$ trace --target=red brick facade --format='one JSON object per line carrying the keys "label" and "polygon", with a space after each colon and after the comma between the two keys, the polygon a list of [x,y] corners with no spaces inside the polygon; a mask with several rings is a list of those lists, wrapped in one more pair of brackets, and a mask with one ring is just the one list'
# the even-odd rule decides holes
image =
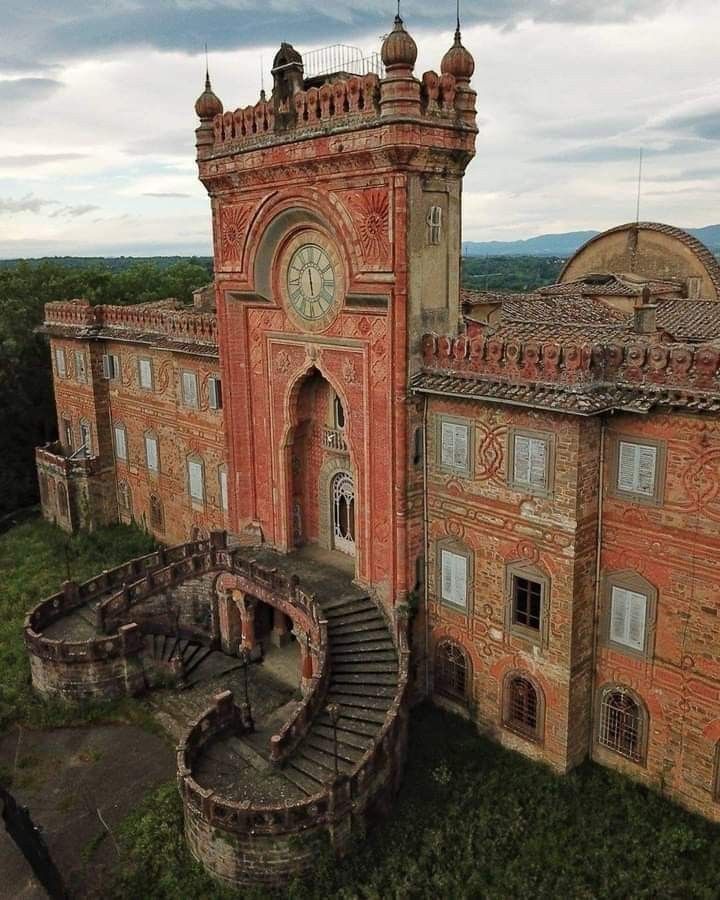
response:
{"label": "red brick facade", "polygon": [[[460,183],[475,146],[473,74],[458,40],[441,71],[415,79],[409,38],[398,26],[384,52],[387,75],[302,81],[302,64],[285,44],[276,60],[273,99],[227,113],[209,88],[198,102],[198,166],[213,207],[216,313],[148,306],[119,309],[50,303],[46,323],[52,351],[65,350],[65,375],[54,369],[61,447],[38,451],[45,512],[67,527],[133,517],[168,542],[182,541],[192,529],[228,528],[288,553],[306,543],[353,552],[357,579],[388,607],[417,600],[412,667],[418,687],[463,713],[503,743],[566,772],[588,756],[656,786],[710,818],[720,820],[720,638],[718,588],[720,581],[720,320],[714,300],[689,300],[684,277],[716,279],[711,260],[675,230],[642,225],[667,243],[652,250],[664,262],[660,273],[610,273],[602,285],[578,261],[561,284],[521,298],[459,295]],[[308,244],[320,249],[333,271],[335,295],[317,316],[293,301],[292,260]],[[343,472],[354,484],[350,549],[338,533],[333,485]],[[70,463],[64,420],[79,447],[81,421],[91,429],[91,460]],[[612,259],[620,259],[638,235],[630,226],[612,231]],[[212,409],[209,378],[222,380],[222,409]],[[158,440],[159,472],[150,470],[147,435]],[[68,486],[78,495],[65,515],[57,493]],[[151,361],[152,386],[140,386],[140,358]],[[119,458],[116,425],[125,427],[125,459]],[[87,358],[85,381],[75,369],[75,350]],[[183,375],[196,385],[196,401],[183,396]],[[106,356],[118,358],[118,373],[108,378]],[[589,255],[596,263],[604,245],[596,240]],[[190,495],[201,470],[202,497]],[[227,505],[220,495],[227,472]]]}

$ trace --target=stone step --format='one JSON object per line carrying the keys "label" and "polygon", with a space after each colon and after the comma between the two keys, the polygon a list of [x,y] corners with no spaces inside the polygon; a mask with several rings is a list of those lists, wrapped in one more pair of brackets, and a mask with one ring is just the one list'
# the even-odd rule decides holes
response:
{"label": "stone step", "polygon": [[[337,730],[338,744],[348,748],[349,752],[356,752],[362,755],[372,744],[372,738],[368,735],[363,734],[342,728],[338,725]],[[313,740],[318,739],[326,741],[333,741],[333,727],[331,723],[321,723],[316,721],[313,725],[310,735]]]}
{"label": "stone step", "polygon": [[318,763],[302,754],[302,745],[292,756],[288,764],[295,770],[300,772],[317,782],[318,789],[329,781],[334,774],[332,769]]}
{"label": "stone step", "polygon": [[383,699],[389,703],[394,698],[397,691],[396,687],[372,685],[362,685],[338,683],[333,681],[330,685],[330,692],[342,694],[359,698],[368,698]]}
{"label": "stone step", "polygon": [[323,607],[323,611],[329,622],[332,622],[353,616],[371,612],[377,612],[376,606],[369,601],[363,600],[352,601],[342,606],[332,607],[328,609]]}
{"label": "stone step", "polygon": [[324,612],[329,613],[333,610],[337,610],[341,607],[360,603],[374,606],[369,597],[360,598],[356,596],[341,596],[339,597],[325,600],[325,599],[318,598],[320,605]]}
{"label": "stone step", "polygon": [[366,698],[349,695],[332,693],[328,695],[328,699],[340,704],[342,716],[379,725],[384,722],[386,713],[390,706],[388,698]]}
{"label": "stone step", "polygon": [[397,665],[397,654],[391,642],[391,647],[373,648],[366,644],[362,646],[361,650],[350,647],[331,649],[331,658],[333,665],[351,663],[355,664],[376,663],[392,663]]}
{"label": "stone step", "polygon": [[[332,759],[334,756],[334,740],[332,736],[332,729],[329,729],[331,736],[327,737],[315,732],[310,732],[303,743],[303,747],[310,747],[330,755]],[[340,731],[338,728],[337,750],[339,758],[349,763],[353,764],[359,760],[363,754],[363,749],[354,747],[341,740]]]}
{"label": "stone step", "polygon": [[291,761],[281,770],[286,779],[303,793],[308,796],[314,795],[320,791],[322,786],[312,778],[310,778],[301,771],[296,769]]}
{"label": "stone step", "polygon": [[207,647],[203,647],[201,652],[196,656],[194,658],[192,662],[185,664],[184,673],[186,677],[195,671],[214,651]]}
{"label": "stone step", "polygon": [[331,636],[330,642],[332,647],[352,646],[358,644],[373,644],[377,643],[382,644],[382,648],[393,646],[392,641],[388,635],[387,629],[383,628],[375,628],[365,631],[364,630],[338,636]]}
{"label": "stone step", "polygon": [[371,620],[378,620],[384,624],[384,620],[376,607],[365,607],[353,612],[328,618],[329,628],[334,629],[346,625],[352,625]]}
{"label": "stone step", "polygon": [[[378,732],[378,723],[374,722],[367,722],[362,719],[355,716],[345,715],[344,710],[338,721],[338,735],[342,732],[355,735],[360,739],[372,740]],[[315,721],[316,727],[324,729],[332,729],[332,724],[328,715],[323,713],[319,715]]]}
{"label": "stone step", "polygon": [[397,673],[380,673],[370,672],[366,670],[361,672],[349,673],[339,672],[333,667],[331,671],[331,677],[334,682],[359,685],[373,685],[396,686],[398,679]]}
{"label": "stone step", "polygon": [[394,675],[396,680],[398,676],[398,668],[397,663],[388,661],[386,662],[362,662],[358,661],[345,663],[338,660],[332,666],[332,675],[348,674],[373,673]]}
{"label": "stone step", "polygon": [[[332,744],[328,750],[314,746],[310,746],[307,741],[303,741],[299,749],[299,755],[305,760],[325,769],[330,777],[335,774],[335,759]],[[353,761],[349,761],[344,758],[340,751],[340,745],[338,745],[338,769],[339,773],[350,774],[354,768]],[[292,760],[295,761],[295,755]]]}
{"label": "stone step", "polygon": [[337,626],[333,623],[329,623],[329,632],[331,641],[342,635],[362,633],[379,629],[383,629],[387,634],[387,628],[384,621],[381,616],[376,615],[371,618],[355,623],[342,624]]}

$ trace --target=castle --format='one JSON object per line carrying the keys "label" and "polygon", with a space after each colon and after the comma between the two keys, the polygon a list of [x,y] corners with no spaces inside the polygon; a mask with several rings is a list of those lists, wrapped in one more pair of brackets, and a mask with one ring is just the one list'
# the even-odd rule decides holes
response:
{"label": "castle", "polygon": [[[295,753],[288,769],[314,805],[257,816],[193,782],[194,757],[201,742],[239,719],[227,695],[189,737],[180,763],[190,847],[212,872],[230,882],[279,880],[308,862],[285,837],[320,823],[336,843],[380,793],[389,798],[400,780],[409,695],[425,695],[476,722],[482,733],[565,774],[588,757],[653,786],[709,818],[720,821],[720,268],[706,247],[680,229],[642,221],[615,228],[589,241],[566,265],[557,284],[524,296],[473,292],[460,288],[462,178],[477,143],[474,63],[458,32],[437,73],[414,74],[417,47],[399,17],[383,45],[381,70],[310,72],[288,43],[274,57],[272,97],[228,112],[207,84],[197,103],[197,167],[212,204],[215,278],[188,309],[170,301],[122,307],[48,302],[43,330],[50,338],[60,441],[36,450],[44,516],[68,529],[135,520],[174,548],[81,586],[73,585],[31,614],[25,630],[37,689],[81,697],[137,689],[127,660],[142,654],[142,637],[160,628],[147,598],[170,585],[205,579],[209,640],[231,654],[239,641],[253,650],[255,597],[276,610],[273,631],[281,634],[288,616],[303,635],[304,713],[276,742],[274,754]],[[51,638],[59,617],[92,600],[98,606],[98,637],[79,649]],[[340,706],[340,739],[348,746],[348,772],[323,788],[330,731],[316,725],[328,698]],[[298,589],[294,561],[310,559],[320,568],[349,573],[344,594],[314,581],[315,597]],[[218,829],[233,834],[234,844],[212,839]]]}

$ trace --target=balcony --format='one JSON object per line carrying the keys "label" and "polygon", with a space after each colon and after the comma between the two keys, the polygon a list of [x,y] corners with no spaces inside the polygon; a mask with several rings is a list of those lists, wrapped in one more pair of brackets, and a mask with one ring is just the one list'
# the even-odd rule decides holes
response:
{"label": "balcony", "polygon": [[322,444],[324,449],[340,453],[347,453],[348,451],[344,431],[341,429],[324,427],[322,433]]}
{"label": "balcony", "polygon": [[36,448],[36,464],[54,474],[68,477],[93,475],[99,468],[99,456],[90,457],[83,455],[83,451],[76,451],[69,453],[63,448],[60,442],[54,442]]}

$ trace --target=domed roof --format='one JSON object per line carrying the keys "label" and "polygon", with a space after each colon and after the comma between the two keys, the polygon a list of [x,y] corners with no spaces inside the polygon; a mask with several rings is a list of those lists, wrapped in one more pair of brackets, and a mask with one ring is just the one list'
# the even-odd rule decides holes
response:
{"label": "domed roof", "polygon": [[395,18],[393,31],[384,39],[381,51],[382,62],[388,69],[406,67],[412,69],[417,58],[417,46],[411,35],[405,30],[402,19],[398,14]]}
{"label": "domed roof", "polygon": [[196,113],[201,120],[211,119],[223,112],[223,105],[220,99],[214,93],[211,88],[209,74],[206,74],[205,90],[198,98],[195,104],[195,109]]}
{"label": "domed roof", "polygon": [[469,81],[473,74],[475,69],[475,64],[474,59],[470,52],[462,45],[460,29],[459,26],[455,33],[454,45],[449,49],[443,58],[441,64],[441,74],[452,74],[458,81]]}

